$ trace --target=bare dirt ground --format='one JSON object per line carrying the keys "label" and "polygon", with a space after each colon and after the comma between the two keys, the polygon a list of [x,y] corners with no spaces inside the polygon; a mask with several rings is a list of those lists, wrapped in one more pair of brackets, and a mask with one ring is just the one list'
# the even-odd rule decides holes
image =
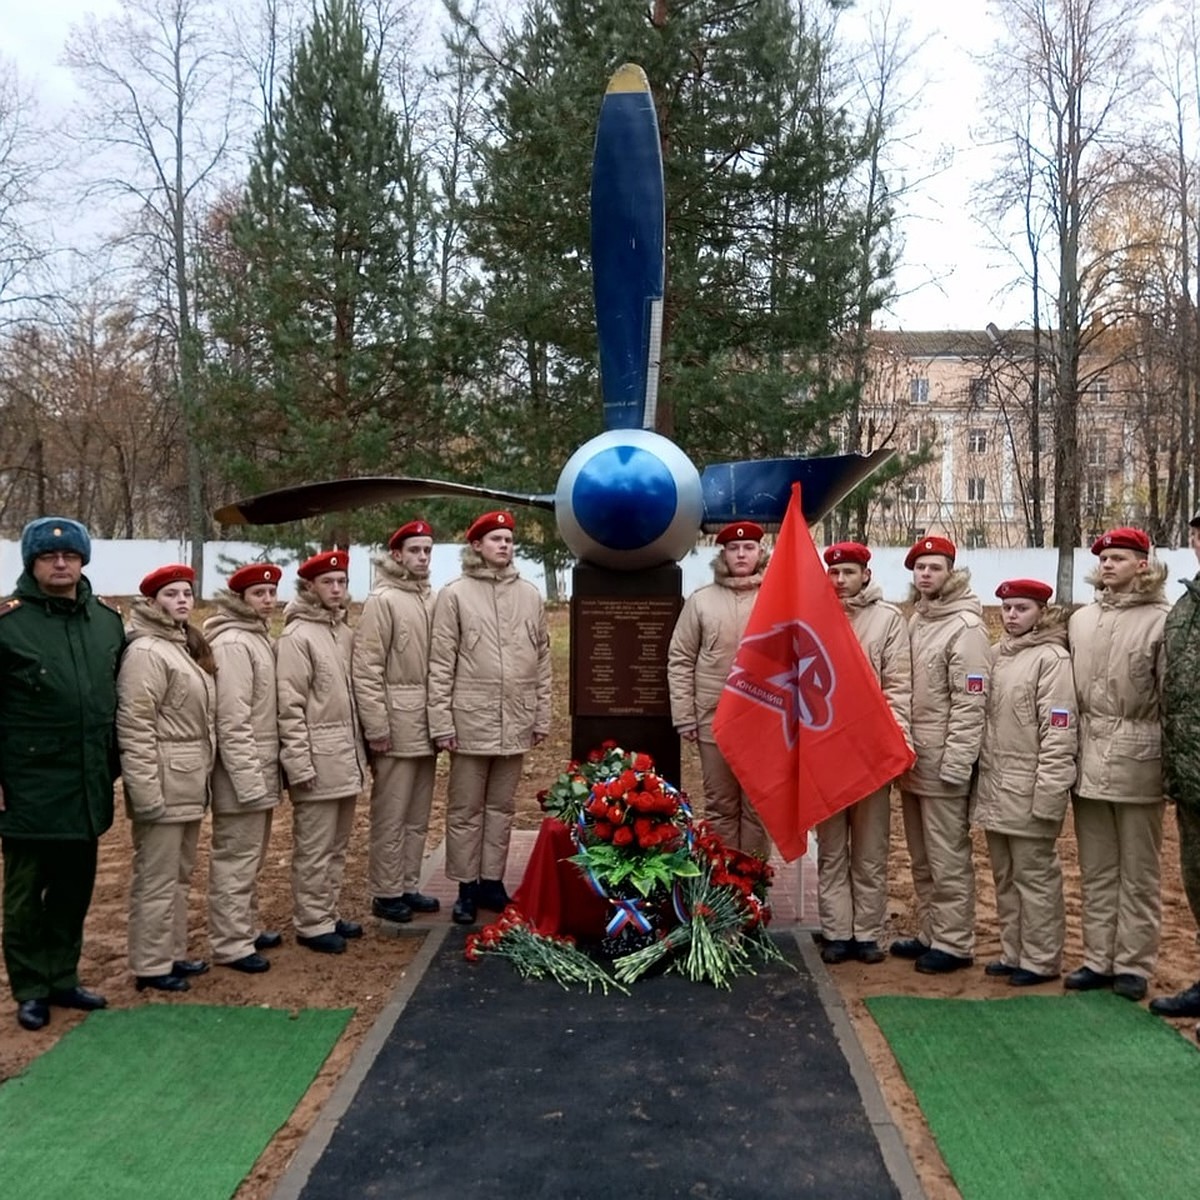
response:
{"label": "bare dirt ground", "polygon": [[[290,861],[290,811],[286,800],[277,811],[268,864],[259,883],[265,925],[285,932],[284,946],[271,953],[272,971],[249,977],[219,967],[193,981],[192,990],[179,1000],[135,991],[126,960],[127,897],[131,846],[127,822],[119,811],[114,829],[103,839],[96,892],[87,925],[81,974],[85,984],[103,992],[115,1008],[154,1003],[198,1003],[279,1007],[354,1007],[356,1013],[305,1097],[236,1193],[236,1200],[266,1200],[415,954],[420,940],[418,936],[386,937],[369,917],[370,897],[366,881],[367,805],[360,803],[343,892],[342,915],[363,920],[367,935],[341,956],[319,956],[296,946],[291,934]],[[976,843],[978,896],[976,968],[944,978],[916,975],[911,964],[894,958],[872,967],[849,963],[831,970],[930,1200],[954,1200],[959,1196],[891,1052],[864,1005],[864,998],[882,993],[996,999],[1012,994],[1004,983],[986,979],[981,967],[1000,952],[989,868],[981,836]],[[1163,851],[1163,947],[1151,995],[1177,991],[1200,977],[1200,950],[1180,880],[1174,818],[1168,811]],[[541,817],[534,796],[558,774],[569,755],[565,609],[552,614],[556,674],[555,729],[549,741],[528,756],[518,815],[519,827],[536,829]],[[14,1009],[2,1009],[9,996],[4,978],[0,1004],[0,1081],[19,1073],[84,1016],[57,1008],[47,1029],[32,1035],[17,1027]],[[893,816],[889,934],[910,933],[914,899],[897,804]],[[1060,844],[1067,875],[1067,969],[1080,963],[1080,911],[1074,839],[1068,828]],[[205,894],[207,876],[206,829],[191,896],[191,954],[208,958]],[[441,762],[429,843],[431,849],[441,842],[444,819],[446,764]],[[684,755],[683,786],[696,799],[702,794],[694,747],[687,746]],[[1180,1021],[1180,1032],[1190,1038],[1195,1021]]]}

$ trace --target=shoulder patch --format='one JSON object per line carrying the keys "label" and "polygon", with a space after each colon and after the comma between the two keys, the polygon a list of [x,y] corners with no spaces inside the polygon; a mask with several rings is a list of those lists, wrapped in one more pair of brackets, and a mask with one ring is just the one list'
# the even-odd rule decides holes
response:
{"label": "shoulder patch", "polygon": [[113,613],[119,618],[123,620],[119,607],[113,602],[104,597],[98,596],[93,596],[99,604]]}
{"label": "shoulder patch", "polygon": [[0,617],[7,615],[20,607],[22,603],[20,599],[16,597],[10,597],[0,602]]}

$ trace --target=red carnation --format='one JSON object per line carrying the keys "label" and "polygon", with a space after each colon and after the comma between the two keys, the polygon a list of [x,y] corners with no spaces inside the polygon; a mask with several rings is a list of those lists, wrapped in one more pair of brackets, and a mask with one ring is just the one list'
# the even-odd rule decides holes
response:
{"label": "red carnation", "polygon": [[607,739],[601,743],[601,747],[600,748],[602,752],[606,752],[618,748],[618,742],[612,739]]}
{"label": "red carnation", "polygon": [[649,754],[640,752],[633,755],[632,768],[636,771],[642,772],[651,770],[653,767],[653,760]]}
{"label": "red carnation", "polygon": [[621,825],[615,829],[612,835],[613,844],[619,846],[628,846],[634,839],[634,832],[629,826]]}
{"label": "red carnation", "polygon": [[611,824],[606,821],[598,821],[593,828],[594,835],[604,841],[612,840],[613,836],[614,828]]}
{"label": "red carnation", "polygon": [[624,820],[625,810],[622,805],[614,803],[608,806],[608,818],[615,824],[619,824]]}

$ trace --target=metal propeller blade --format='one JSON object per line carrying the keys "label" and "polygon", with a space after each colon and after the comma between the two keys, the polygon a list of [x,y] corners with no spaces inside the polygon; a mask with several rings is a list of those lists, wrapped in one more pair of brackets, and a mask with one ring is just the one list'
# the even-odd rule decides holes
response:
{"label": "metal propeller blade", "polygon": [[277,490],[226,505],[214,513],[215,520],[224,525],[268,525],[303,519],[320,514],[419,498],[438,497],[455,497],[480,498],[554,511],[554,494],[524,494],[493,488],[444,481],[395,477],[363,477],[325,481]]}
{"label": "metal propeller blade", "polygon": [[702,528],[712,533],[734,520],[752,520],[765,525],[777,525],[782,521],[794,482],[800,482],[804,517],[811,524],[825,516],[860,483],[895,455],[895,449],[883,449],[868,455],[845,455],[811,458],[790,458],[753,460],[709,465],[700,475],[704,509]]}

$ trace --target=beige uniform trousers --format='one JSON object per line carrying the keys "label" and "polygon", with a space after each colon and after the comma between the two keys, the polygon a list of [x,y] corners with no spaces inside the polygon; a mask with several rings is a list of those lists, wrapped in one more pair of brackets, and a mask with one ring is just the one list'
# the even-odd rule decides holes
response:
{"label": "beige uniform trousers", "polygon": [[356,795],[338,799],[293,802],[293,830],[292,883],[295,928],[298,936],[313,937],[334,931],[338,915],[338,905],[344,872],[347,848],[353,827]]}
{"label": "beige uniform trousers", "polygon": [[132,822],[133,855],[128,940],[130,968],[136,976],[155,976],[169,974],[175,961],[187,959],[188,933],[187,898],[198,845],[201,820],[185,822]]}
{"label": "beige uniform trousers", "polygon": [[926,945],[960,957],[971,957],[974,951],[975,884],[968,816],[968,798],[929,798],[902,791],[902,812],[917,904],[918,938]]}
{"label": "beige uniform trousers", "polygon": [[480,879],[502,880],[506,869],[517,791],[520,781],[524,755],[484,756],[452,753],[448,786],[446,845],[446,874],[452,881],[473,882]]}
{"label": "beige uniform trousers", "polygon": [[436,756],[402,757],[376,755],[372,764],[374,779],[370,801],[369,879],[372,896],[390,898],[418,891],[434,787]]}
{"label": "beige uniform trousers", "polygon": [[1006,964],[1044,975],[1054,975],[1060,973],[1065,932],[1065,919],[1062,869],[1054,838],[1013,836],[987,831],[986,836],[995,887],[997,915],[1000,928],[1001,958]]}
{"label": "beige uniform trousers", "polygon": [[1082,925],[1085,965],[1102,974],[1131,974],[1151,978],[1156,963],[1161,932],[1160,853],[1165,802],[1143,803],[1113,802],[1073,796],[1075,833],[1077,838],[1082,898]]}
{"label": "beige uniform trousers", "polygon": [[254,941],[260,930],[257,902],[257,878],[266,857],[272,822],[272,808],[253,812],[213,812],[208,898],[209,930],[214,960],[218,963],[231,963],[254,953]]}
{"label": "beige uniform trousers", "polygon": [[887,903],[887,870],[890,834],[890,784],[817,825],[818,853],[818,904],[822,933],[827,940],[878,941],[883,935]]}
{"label": "beige uniform trousers", "polygon": [[771,842],[758,814],[714,742],[698,741],[706,807],[706,818],[714,831],[727,846],[767,859],[771,857]]}

